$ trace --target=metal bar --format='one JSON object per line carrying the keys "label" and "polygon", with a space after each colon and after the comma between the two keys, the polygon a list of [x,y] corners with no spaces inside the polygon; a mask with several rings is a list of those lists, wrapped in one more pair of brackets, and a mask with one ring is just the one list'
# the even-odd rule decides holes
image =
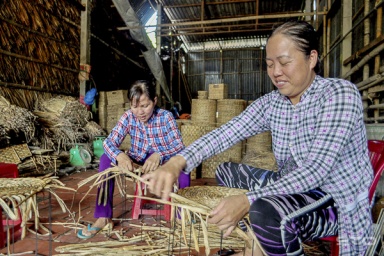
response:
{"label": "metal bar", "polygon": [[135,28],[148,27],[154,27],[158,26],[163,27],[170,27],[185,26],[196,25],[207,24],[226,23],[244,21],[262,19],[267,19],[286,18],[299,17],[308,16],[312,16],[315,14],[320,15],[324,15],[328,12],[322,11],[324,12],[304,12],[306,13],[297,12],[299,13],[281,14],[257,15],[233,18],[221,19],[212,20],[196,21],[187,22],[175,23],[168,23],[155,25],[141,26],[135,27],[137,26],[127,27],[119,27],[116,29],[121,30],[127,30]]}

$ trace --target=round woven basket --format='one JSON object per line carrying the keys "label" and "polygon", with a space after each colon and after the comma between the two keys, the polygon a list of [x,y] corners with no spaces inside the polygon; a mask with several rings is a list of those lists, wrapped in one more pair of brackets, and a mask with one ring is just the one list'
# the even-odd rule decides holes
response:
{"label": "round woven basket", "polygon": [[[219,186],[191,186],[193,187],[188,187],[178,190],[177,194],[189,200],[208,207],[212,209],[217,206],[222,199],[229,196],[245,194],[249,190],[235,188],[231,188]],[[180,203],[186,203],[178,199],[177,202]]]}
{"label": "round woven basket", "polygon": [[198,91],[198,99],[208,99],[208,91]]}
{"label": "round woven basket", "polygon": [[[190,124],[188,125],[182,125],[180,130],[183,140],[184,146],[188,146],[198,139],[202,136],[216,128],[217,127],[211,126],[202,126]],[[191,173],[191,179],[194,180],[197,178],[197,170],[198,169],[194,168]]]}
{"label": "round woven basket", "polygon": [[99,93],[98,91],[99,101],[98,99],[99,106],[101,105],[105,106],[103,105],[107,105],[107,95],[106,91],[100,91]]}
{"label": "round woven basket", "polygon": [[220,125],[225,123],[232,119],[234,117],[238,115],[244,110],[246,102],[244,100],[238,99],[223,99],[217,101],[217,124]]}
{"label": "round woven basket", "polygon": [[202,177],[205,178],[215,178],[215,173],[218,166],[220,164],[224,162],[231,162],[240,163],[242,160],[242,142],[240,142],[228,149],[216,155],[211,157],[203,162],[202,165]]}
{"label": "round woven basket", "polygon": [[201,126],[197,125],[182,125],[180,130],[183,140],[184,145],[187,146],[188,146],[203,135],[203,130]]}
{"label": "round woven basket", "polygon": [[192,121],[196,124],[215,125],[216,121],[216,100],[204,99],[192,99],[192,111],[191,115]]}

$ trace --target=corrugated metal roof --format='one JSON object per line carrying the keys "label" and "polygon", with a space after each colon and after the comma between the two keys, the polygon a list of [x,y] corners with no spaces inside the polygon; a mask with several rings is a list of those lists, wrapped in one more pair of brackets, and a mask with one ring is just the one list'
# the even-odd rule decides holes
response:
{"label": "corrugated metal roof", "polygon": [[146,24],[147,22],[157,10],[156,11],[157,5],[157,4],[155,0],[138,0],[140,1],[134,0],[130,0],[129,2],[135,11],[139,19],[142,23],[142,24]]}
{"label": "corrugated metal roof", "polygon": [[155,0],[130,0],[139,17],[144,25],[156,9],[156,2],[161,5],[167,18],[162,21],[169,20],[169,23],[161,25],[161,32],[162,36],[175,36],[184,43],[184,48],[189,50],[202,49],[220,49],[221,47],[236,48],[253,47],[263,45],[263,42],[270,33],[274,25],[281,23],[289,19],[302,19],[304,11],[309,11],[305,4],[313,1],[299,0],[292,1],[288,0],[208,0],[204,1],[194,0]]}

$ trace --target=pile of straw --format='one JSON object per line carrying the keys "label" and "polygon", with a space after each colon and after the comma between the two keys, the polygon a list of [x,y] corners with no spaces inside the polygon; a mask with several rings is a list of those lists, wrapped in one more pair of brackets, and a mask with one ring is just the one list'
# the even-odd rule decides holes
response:
{"label": "pile of straw", "polygon": [[[74,191],[73,189],[65,187],[65,185],[54,177],[45,176],[40,178],[17,178],[13,179],[7,178],[0,178],[0,204],[3,210],[11,220],[21,220],[22,234],[21,239],[25,237],[27,229],[27,222],[33,215],[35,218],[35,231],[40,227],[50,235],[50,231],[40,224],[39,219],[39,212],[36,198],[36,194],[41,191],[47,191],[55,196],[60,205],[63,212],[66,212],[68,209],[64,202],[51,188],[60,188]],[[18,214],[20,210],[21,216]],[[35,232],[30,230],[28,231]]]}
{"label": "pile of straw", "polygon": [[107,135],[107,134],[103,128],[100,125],[93,121],[89,121],[84,127],[89,136],[89,140],[92,141],[94,140],[95,136]]}
{"label": "pile of straw", "polygon": [[10,104],[4,97],[0,96],[0,137],[5,138],[6,136],[13,137],[17,136],[24,139],[27,143],[31,141],[35,134],[36,117],[31,112],[26,109]]}
{"label": "pile of straw", "polygon": [[18,105],[32,110],[38,94],[44,93],[44,91],[78,94],[78,77],[80,62],[80,27],[81,19],[80,11],[76,6],[76,1],[15,1],[1,1],[0,15],[1,19],[0,33],[1,49],[0,73],[2,82],[9,83],[7,87],[1,87],[0,91],[7,92],[15,105],[14,98],[22,99]]}
{"label": "pile of straw", "polygon": [[44,126],[44,135],[41,139],[48,148],[52,148],[58,150],[62,148],[66,150],[68,145],[72,145],[76,143],[87,141],[89,137],[84,127],[91,118],[90,113],[84,105],[79,102],[76,98],[68,96],[59,96],[57,97],[39,101],[37,107],[33,113],[39,117],[38,121]]}

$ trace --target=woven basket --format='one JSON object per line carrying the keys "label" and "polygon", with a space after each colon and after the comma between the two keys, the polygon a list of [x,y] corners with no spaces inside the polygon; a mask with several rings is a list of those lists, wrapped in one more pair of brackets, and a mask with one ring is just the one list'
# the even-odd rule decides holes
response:
{"label": "woven basket", "polygon": [[202,99],[192,99],[192,111],[191,115],[192,121],[196,124],[201,124],[210,125],[214,126],[216,122],[216,100]]}
{"label": "woven basket", "polygon": [[239,143],[233,146],[225,151],[210,158],[202,162],[202,177],[205,178],[215,178],[215,173],[218,166],[220,164],[224,162],[231,162],[240,163],[242,160],[242,142],[239,142]]}
{"label": "woven basket", "polygon": [[99,98],[98,100],[98,104],[99,106],[103,106],[107,105],[107,95],[105,91],[100,91],[98,94]]}
{"label": "woven basket", "polygon": [[44,180],[37,178],[0,178],[0,197],[7,196],[22,195],[36,192],[40,191],[45,188],[46,182]]}
{"label": "woven basket", "polygon": [[208,99],[208,91],[198,91],[198,99]]}
{"label": "woven basket", "polygon": [[181,128],[181,133],[183,140],[183,142],[185,146],[189,146],[191,144],[199,138],[216,128],[217,127],[211,126],[200,125],[196,125],[190,124],[192,125],[187,124],[189,125],[182,125]]}
{"label": "woven basket", "polygon": [[[217,206],[220,201],[224,198],[229,196],[245,194],[249,190],[235,188],[231,188],[218,186],[193,186],[184,188],[177,191],[177,194],[197,203],[204,205],[212,209]],[[179,199],[175,202],[183,203],[185,202],[178,201],[183,199]]]}
{"label": "woven basket", "polygon": [[21,163],[21,159],[24,159],[32,156],[32,154],[27,145],[28,144],[21,144],[1,149],[0,150],[0,162],[17,164]]}
{"label": "woven basket", "polygon": [[228,98],[228,86],[225,84],[209,84],[209,89],[208,98],[211,99],[224,99]]}
{"label": "woven basket", "polygon": [[217,100],[217,118],[216,120],[218,125],[221,125],[229,121],[234,117],[238,115],[244,110],[246,102],[244,100],[238,99],[223,99],[221,100]]}
{"label": "woven basket", "polygon": [[[182,125],[181,128],[181,132],[183,140],[184,146],[188,146],[201,137],[216,128],[212,126],[202,126],[189,124],[187,125]],[[194,180],[197,178],[197,170],[196,168],[192,170],[191,175],[191,179]]]}
{"label": "woven basket", "polygon": [[100,93],[99,91],[98,109],[98,111],[99,123],[102,128],[105,129],[107,128],[107,98],[106,93],[105,91],[101,91]]}

